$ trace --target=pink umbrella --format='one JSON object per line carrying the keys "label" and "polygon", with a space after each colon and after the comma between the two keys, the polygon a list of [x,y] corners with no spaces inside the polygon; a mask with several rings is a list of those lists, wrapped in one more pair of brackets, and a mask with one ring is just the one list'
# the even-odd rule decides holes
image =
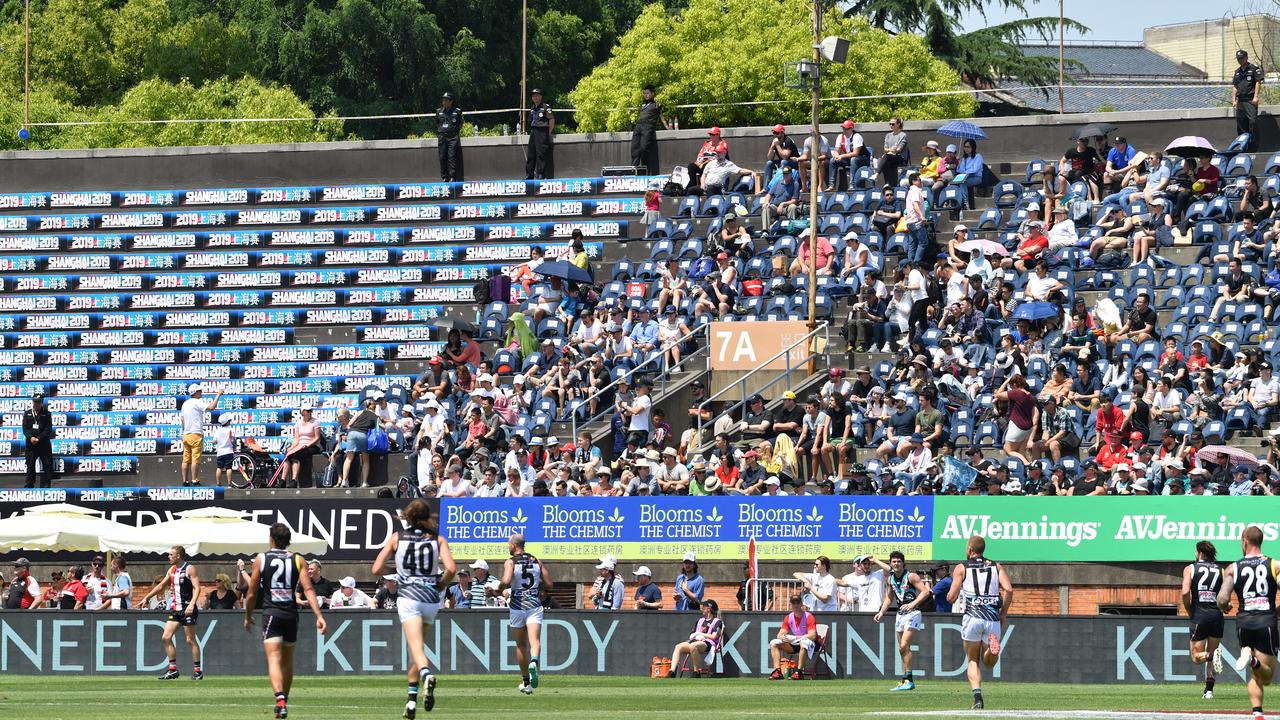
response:
{"label": "pink umbrella", "polygon": [[979,249],[985,255],[996,255],[1007,256],[1010,252],[1001,244],[991,240],[978,238],[965,241],[956,246],[958,250],[966,252],[972,252]]}
{"label": "pink umbrella", "polygon": [[1198,136],[1182,136],[1170,142],[1166,148],[1166,153],[1183,157],[1191,157],[1212,156],[1217,152],[1211,143],[1205,138]]}
{"label": "pink umbrella", "polygon": [[1222,445],[1207,445],[1197,451],[1196,458],[1202,458],[1208,462],[1218,464],[1241,464],[1251,468],[1259,466],[1261,461],[1257,457],[1245,450]]}

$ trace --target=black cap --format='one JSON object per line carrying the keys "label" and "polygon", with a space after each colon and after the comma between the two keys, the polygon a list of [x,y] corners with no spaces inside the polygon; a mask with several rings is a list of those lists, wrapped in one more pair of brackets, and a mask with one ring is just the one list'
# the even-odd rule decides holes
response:
{"label": "black cap", "polygon": [[1123,143],[1127,144],[1127,140],[1125,136],[1116,136],[1113,141],[1118,144]]}
{"label": "black cap", "polygon": [[32,398],[33,401],[39,400],[42,401],[45,399],[45,395],[42,391],[33,395]]}
{"label": "black cap", "polygon": [[442,94],[442,99],[449,100],[454,100],[454,95],[450,92],[446,92]]}
{"label": "black cap", "polygon": [[705,383],[701,380],[696,380],[690,384],[690,387],[695,387],[705,389]]}
{"label": "black cap", "polygon": [[14,561],[13,566],[15,567],[19,567],[30,568],[30,562],[26,557],[21,557]]}
{"label": "black cap", "polygon": [[542,91],[538,88],[534,87],[529,94],[534,95],[541,95]]}
{"label": "black cap", "polygon": [[1248,57],[1247,51],[1243,49],[1239,49],[1236,53],[1236,58],[1239,59]]}
{"label": "black cap", "polygon": [[753,404],[757,402],[763,402],[763,397],[759,394],[753,394],[748,400],[748,404]]}

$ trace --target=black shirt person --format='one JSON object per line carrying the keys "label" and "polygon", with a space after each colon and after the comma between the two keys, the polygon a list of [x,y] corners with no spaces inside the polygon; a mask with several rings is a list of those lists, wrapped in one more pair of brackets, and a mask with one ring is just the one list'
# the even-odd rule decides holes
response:
{"label": "black shirt person", "polygon": [[53,472],[52,440],[53,432],[51,414],[44,404],[44,394],[38,393],[32,397],[32,407],[23,413],[23,429],[25,440],[26,479],[25,487],[30,488],[35,487],[35,462],[39,459],[41,466],[41,487],[51,487],[51,480]]}
{"label": "black shirt person", "polygon": [[639,109],[631,140],[631,161],[633,166],[646,168],[648,174],[655,175],[659,173],[659,158],[656,132],[659,125],[669,130],[660,106],[655,99],[655,88],[651,85],[646,85],[643,89],[643,101]]}
{"label": "black shirt person", "polygon": [[554,177],[554,148],[552,138],[555,126],[555,120],[552,108],[543,102],[541,90],[536,88],[531,93],[533,105],[529,112],[527,129],[529,134],[529,139],[526,162],[526,179],[548,179]]}
{"label": "black shirt person", "polygon": [[462,112],[455,104],[453,93],[445,92],[442,98],[442,106],[437,110],[436,119],[441,180],[445,182],[460,182],[464,180],[462,150],[460,135],[463,123]]}
{"label": "black shirt person", "polygon": [[[1264,78],[1262,70],[1258,65],[1250,63],[1247,51],[1241,49],[1236,52],[1236,58],[1239,65],[1232,78],[1232,107],[1236,109],[1237,134],[1254,133],[1257,116],[1260,86]],[[1255,144],[1252,136],[1245,150],[1251,149]]]}

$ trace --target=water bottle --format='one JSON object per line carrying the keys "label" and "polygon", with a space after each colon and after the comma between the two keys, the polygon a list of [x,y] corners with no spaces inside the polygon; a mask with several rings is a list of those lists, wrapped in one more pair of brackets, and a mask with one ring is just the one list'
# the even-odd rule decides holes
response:
{"label": "water bottle", "polygon": [[504,137],[508,136],[509,132],[509,128],[506,124],[502,124],[502,134]]}

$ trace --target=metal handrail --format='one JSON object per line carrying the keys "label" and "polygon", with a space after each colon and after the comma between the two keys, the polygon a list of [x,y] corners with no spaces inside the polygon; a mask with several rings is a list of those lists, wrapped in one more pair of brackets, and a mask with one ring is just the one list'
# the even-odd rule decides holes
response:
{"label": "metal handrail", "polygon": [[[608,391],[624,380],[631,384],[630,379],[643,368],[656,361],[661,361],[665,359],[665,352],[657,349],[652,356],[620,377],[616,378],[604,387],[579,401],[579,407],[589,406],[590,401],[604,395]],[[710,322],[703,322],[686,334],[673,342],[676,344],[683,343],[710,327]],[[579,426],[576,409],[570,414],[572,437],[576,438]],[[709,352],[710,345],[709,340],[703,347],[687,356],[682,358],[681,365],[705,351]],[[584,420],[581,425],[586,426],[599,420],[612,411],[603,411]],[[664,392],[669,373],[662,373],[663,388]]]}
{"label": "metal handrail", "polygon": [[[703,411],[707,405],[737,387],[741,392],[741,400],[725,409],[717,416],[712,418],[711,423],[745,405],[748,395],[746,389],[746,380],[757,373],[767,369],[776,359],[785,358],[786,367],[783,373],[767,383],[756,392],[766,390],[781,380],[789,378],[793,370],[798,369],[792,367],[790,353],[799,345],[810,342],[818,333],[826,333],[828,343],[830,323],[823,321],[805,335],[739,378],[732,384],[714,393],[697,405],[698,448],[700,452],[705,443]],[[818,353],[811,349],[801,365],[808,365]]]}

